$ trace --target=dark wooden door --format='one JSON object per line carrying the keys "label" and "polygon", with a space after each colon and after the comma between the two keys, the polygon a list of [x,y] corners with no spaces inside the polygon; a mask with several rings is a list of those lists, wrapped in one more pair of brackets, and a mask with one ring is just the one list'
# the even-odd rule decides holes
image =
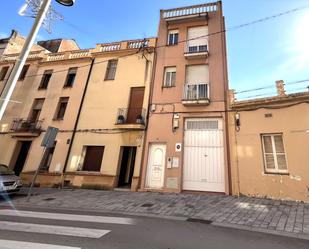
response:
{"label": "dark wooden door", "polygon": [[127,123],[136,123],[136,120],[139,115],[142,115],[142,111],[144,95],[145,88],[143,87],[138,87],[134,88],[131,88],[130,100],[129,105],[127,116]]}
{"label": "dark wooden door", "polygon": [[19,153],[15,164],[14,167],[14,169],[15,175],[19,176],[22,171],[26,160],[28,155],[29,150],[31,146],[32,141],[21,141],[22,144],[18,153]]}
{"label": "dark wooden door", "polygon": [[99,172],[101,168],[102,158],[103,158],[104,146],[87,146],[86,151],[86,153],[83,166],[83,170],[86,171],[97,171]]}

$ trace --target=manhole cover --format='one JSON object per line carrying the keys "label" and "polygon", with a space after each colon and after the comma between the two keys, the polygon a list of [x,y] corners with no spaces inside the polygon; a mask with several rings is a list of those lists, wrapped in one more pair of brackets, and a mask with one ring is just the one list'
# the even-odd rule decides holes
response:
{"label": "manhole cover", "polygon": [[151,207],[155,204],[150,203],[146,203],[141,206],[142,207]]}
{"label": "manhole cover", "polygon": [[57,199],[55,198],[46,198],[42,200],[46,201],[51,201]]}
{"label": "manhole cover", "polygon": [[210,224],[214,221],[208,220],[199,219],[193,218],[188,218],[187,221],[189,222],[193,222],[206,224]]}

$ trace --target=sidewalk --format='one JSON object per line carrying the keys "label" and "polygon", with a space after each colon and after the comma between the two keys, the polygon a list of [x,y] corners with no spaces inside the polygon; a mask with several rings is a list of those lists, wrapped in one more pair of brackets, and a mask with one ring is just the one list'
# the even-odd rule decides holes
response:
{"label": "sidewalk", "polygon": [[[309,204],[289,201],[279,201],[259,198],[239,197],[216,195],[178,194],[141,192],[125,192],[94,190],[72,189],[48,189],[36,188],[33,192],[30,202],[26,202],[26,197],[23,193],[12,198],[13,204],[19,206],[26,206],[48,208],[76,209],[93,210],[103,212],[115,212],[136,215],[141,215],[165,217],[177,217],[198,219],[210,221],[215,225],[231,227],[255,231],[258,231],[309,239]],[[0,200],[0,205],[8,205],[2,200]]]}

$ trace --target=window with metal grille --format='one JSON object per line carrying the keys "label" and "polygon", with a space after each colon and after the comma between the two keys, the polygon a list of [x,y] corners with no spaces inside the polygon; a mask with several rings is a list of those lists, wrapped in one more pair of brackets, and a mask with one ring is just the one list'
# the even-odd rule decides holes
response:
{"label": "window with metal grille", "polygon": [[168,44],[169,46],[176,45],[178,44],[179,32],[178,30],[169,30],[168,33]]}
{"label": "window with metal grille", "polygon": [[23,78],[25,78],[30,65],[24,65],[23,69],[22,70],[18,80],[20,81],[25,79]]}
{"label": "window with metal grille", "polygon": [[47,89],[48,85],[49,82],[52,75],[52,70],[46,70],[43,75],[42,80],[41,79],[40,85],[38,89]]}
{"label": "window with metal grille", "polygon": [[4,80],[9,68],[8,66],[4,66],[6,67],[2,67],[0,74],[0,81],[3,81]]}
{"label": "window with metal grille", "polygon": [[187,121],[186,124],[186,129],[189,130],[217,130],[219,129],[219,125],[218,120],[195,120],[193,121]]}
{"label": "window with metal grille", "polygon": [[108,63],[105,76],[105,80],[114,80],[115,78],[116,72],[118,61],[119,60],[109,60]]}
{"label": "window with metal grille", "polygon": [[287,165],[286,155],[283,142],[283,138],[282,134],[268,134],[266,135],[262,135],[263,152],[265,165],[265,171],[268,173],[286,173],[288,172]]}
{"label": "window with metal grille", "polygon": [[176,67],[166,67],[165,70],[164,74],[164,78],[163,87],[172,87],[176,85]]}
{"label": "window with metal grille", "polygon": [[69,97],[61,97],[59,100],[59,101],[55,117],[54,119],[59,120],[63,120],[64,118],[64,117],[66,110],[69,99]]}
{"label": "window with metal grille", "polygon": [[64,88],[68,87],[72,87],[73,86],[77,71],[77,68],[70,68],[68,72],[64,86]]}

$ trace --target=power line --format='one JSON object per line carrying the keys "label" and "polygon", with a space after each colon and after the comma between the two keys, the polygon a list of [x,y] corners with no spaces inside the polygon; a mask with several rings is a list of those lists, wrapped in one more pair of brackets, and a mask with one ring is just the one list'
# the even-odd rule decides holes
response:
{"label": "power line", "polygon": [[[189,41],[207,37],[215,35],[242,28],[273,19],[278,17],[309,8],[309,6],[303,6],[301,7],[295,8],[290,10],[273,15],[262,18],[249,22],[234,26],[235,27],[228,28],[224,30],[222,30],[205,35],[188,39],[183,40],[178,42],[179,43],[183,43]],[[125,55],[94,63],[95,64],[99,64],[107,62],[112,59],[117,59],[127,57],[138,53],[140,51],[138,51],[131,54]],[[251,89],[239,92],[235,92],[237,93],[241,93],[249,91],[258,90],[262,90],[267,88],[271,88],[268,86],[264,88]],[[85,32],[76,25],[73,25],[66,21],[67,24],[82,32]],[[34,75],[26,75],[25,78],[31,77],[42,76],[45,74],[36,74]],[[168,47],[167,43],[163,45],[152,47],[156,49],[164,47]],[[62,70],[54,71],[53,73],[67,72],[67,68],[66,70]],[[81,68],[90,66],[90,64],[80,66],[76,68]],[[87,31],[88,35],[90,34]]]}

